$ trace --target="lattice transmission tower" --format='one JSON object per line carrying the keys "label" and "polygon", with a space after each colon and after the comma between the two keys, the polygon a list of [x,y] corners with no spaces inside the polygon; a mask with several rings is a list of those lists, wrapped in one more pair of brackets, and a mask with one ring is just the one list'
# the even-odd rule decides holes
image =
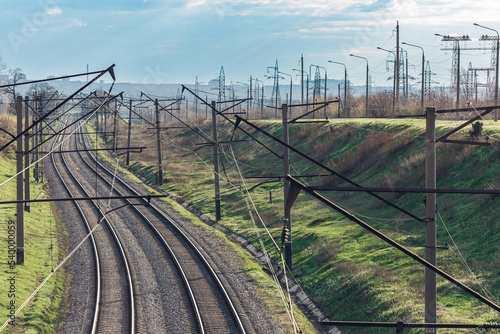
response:
{"label": "lattice transmission tower", "polygon": [[398,70],[399,75],[398,79],[399,83],[399,87],[402,88],[402,92],[403,96],[407,96],[406,86],[405,81],[406,83],[405,77],[406,79],[405,68],[405,64],[403,52],[404,50],[401,49],[399,53],[399,63],[398,61],[399,67],[399,72]]}
{"label": "lattice transmission tower", "polygon": [[221,66],[220,72],[218,80],[218,102],[221,102],[226,100],[225,93],[225,88],[226,90],[225,83],[225,75],[223,66]]}
{"label": "lattice transmission tower", "polygon": [[431,70],[430,63],[429,61],[426,61],[424,75],[425,76],[424,87],[425,95],[429,96],[429,95],[431,92],[431,88],[432,76],[433,74]]}
{"label": "lattice transmission tower", "polygon": [[[492,72],[493,70],[493,75],[490,76],[488,71],[488,78],[487,82],[488,86],[487,89],[488,95],[494,95],[494,91],[496,76],[495,78],[496,68],[497,51],[498,53],[497,47],[497,43],[491,43],[491,53],[490,68]],[[482,35],[480,39],[478,40],[483,41],[498,41],[498,36],[494,36]]]}
{"label": "lattice transmission tower", "polygon": [[254,106],[258,106],[261,98],[261,89],[258,84],[259,81],[256,80],[255,82],[254,89],[253,98],[253,102]]}
{"label": "lattice transmission tower", "polygon": [[313,97],[313,101],[315,102],[320,100],[321,96],[321,78],[320,73],[319,66],[316,66],[316,69],[314,78]]}
{"label": "lattice transmission tower", "polygon": [[273,88],[270,100],[271,106],[273,106],[277,108],[281,105],[281,99],[279,87],[279,78],[280,80],[278,65],[278,61],[277,59],[274,67],[268,67],[267,69],[269,74],[269,70],[271,69],[274,71],[273,76],[268,78],[273,78],[274,82],[273,84]]}
{"label": "lattice transmission tower", "polygon": [[[459,41],[472,41],[468,35],[456,36],[451,36],[447,35],[442,37],[441,41],[448,42],[453,42],[453,46],[452,51],[453,51],[452,62],[451,86],[453,91],[457,91],[457,81],[459,84],[460,67],[460,46]],[[477,48],[464,48],[461,50],[474,50]],[[440,50],[450,50],[449,48],[444,48]]]}

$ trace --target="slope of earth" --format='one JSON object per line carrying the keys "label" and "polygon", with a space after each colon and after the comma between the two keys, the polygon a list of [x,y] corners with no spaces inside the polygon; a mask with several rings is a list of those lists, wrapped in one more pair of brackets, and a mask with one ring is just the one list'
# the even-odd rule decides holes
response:
{"label": "slope of earth", "polygon": [[[63,306],[64,292],[69,275],[62,270],[57,271],[15,317],[14,313],[28,298],[57,265],[62,259],[67,246],[64,242],[65,238],[65,228],[54,206],[47,202],[38,202],[30,204],[30,212],[24,211],[25,262],[21,265],[16,265],[16,246],[14,237],[17,228],[16,209],[16,204],[4,204],[0,206],[0,326],[1,328],[9,318],[14,320],[2,332],[7,333],[46,333],[53,332],[60,327],[61,315],[66,311]],[[15,142],[0,153],[0,201],[11,201],[16,199],[16,147]],[[30,171],[30,199],[44,199],[49,197],[46,184],[43,179],[38,182],[33,181],[33,167]],[[16,130],[16,119],[14,115],[0,114],[1,128],[13,134]],[[4,132],[0,132],[0,147],[12,138]]]}
{"label": "slope of earth", "polygon": [[[331,320],[424,322],[424,270],[422,266],[365,230],[306,194],[301,192],[292,208],[293,268],[291,273]],[[289,129],[291,146],[357,183],[367,187],[402,188],[425,188],[425,120],[335,120],[328,123],[292,124]],[[279,253],[273,245],[277,243],[279,248],[283,224],[283,182],[277,178],[283,175],[282,146],[242,122],[240,127],[260,142],[253,139],[239,129],[233,133],[234,125],[221,121],[218,128],[220,142],[228,142],[233,136],[234,144],[219,144],[222,214],[221,225],[260,247],[259,236],[267,250],[277,262],[281,262]],[[500,202],[498,195],[438,194],[437,198],[438,228],[438,267],[498,304],[500,297],[500,223],[497,218],[496,209]],[[192,129],[169,129],[161,138],[165,182],[162,188],[215,220],[213,157],[212,145],[202,146],[212,134],[211,121],[189,120]],[[483,132],[491,137],[491,147],[437,143],[437,188],[472,189],[500,189],[499,175],[500,126],[491,121],[484,121]],[[425,224],[389,206],[367,194],[349,191],[321,192],[338,205],[424,258]],[[499,314],[438,276],[437,322],[456,323],[476,323],[499,322]],[[147,146],[145,153],[131,153],[131,170],[155,184],[157,158],[155,134],[147,125],[133,125],[132,130],[132,146]],[[339,177],[319,175],[328,171],[296,153],[290,153],[291,174],[309,186],[350,186]],[[384,193],[383,197],[421,218],[425,216],[424,194]],[[283,129],[278,121],[251,121],[267,132],[281,139]],[[437,121],[438,136],[462,123],[452,121]],[[258,223],[258,234],[252,224],[245,198],[250,199],[258,212],[251,210]],[[118,146],[126,146],[127,128],[120,128],[117,136]],[[467,128],[454,135],[453,139],[470,140]],[[356,333],[359,329],[352,327],[349,332]]]}

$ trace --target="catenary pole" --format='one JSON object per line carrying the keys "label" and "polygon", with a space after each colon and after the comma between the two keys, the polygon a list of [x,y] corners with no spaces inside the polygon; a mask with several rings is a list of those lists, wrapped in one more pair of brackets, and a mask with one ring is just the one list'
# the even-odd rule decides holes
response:
{"label": "catenary pole", "polygon": [[163,183],[163,179],[162,162],[161,143],[160,136],[160,132],[159,111],[159,104],[158,99],[155,99],[155,106],[156,122],[157,142],[158,165],[158,179],[157,184],[162,185]]}
{"label": "catenary pole", "polygon": [[130,154],[131,136],[131,132],[132,114],[132,98],[129,102],[129,108],[128,127],[127,146],[127,150],[126,163],[127,167],[130,163]]}
{"label": "catenary pole", "polygon": [[[290,181],[284,178],[284,223],[287,230],[287,236],[286,240],[284,244],[285,248],[285,262],[290,269],[292,268],[292,249],[291,226],[291,217],[290,210],[287,211],[286,208],[287,199],[290,185]],[[288,122],[287,118],[288,108],[287,104],[282,104],[282,119],[283,141],[285,144],[289,145]],[[290,172],[289,154],[289,150],[287,146],[283,146],[283,169],[284,175],[288,175]]]}
{"label": "catenary pole", "polygon": [[[435,108],[426,108],[426,189],[436,189],[436,155],[435,142],[436,138],[435,127]],[[436,251],[437,247],[436,230],[436,193],[427,193],[425,197],[426,201],[425,240],[425,260],[436,267]],[[437,318],[436,315],[437,293],[436,280],[436,272],[426,267],[425,270],[425,323],[436,323]],[[427,328],[425,333],[436,333],[436,328]]]}
{"label": "catenary pole", "polygon": [[[30,199],[30,171],[29,167],[30,163],[29,158],[29,145],[30,139],[29,132],[26,132],[24,136],[24,162],[25,174],[24,178],[25,186],[25,199],[28,200]],[[29,98],[27,95],[25,98],[25,129],[29,127]],[[30,212],[30,203],[26,201],[24,208],[25,212]]]}
{"label": "catenary pole", "polygon": [[213,100],[211,104],[212,108],[212,117],[213,137],[214,167],[215,194],[215,201],[216,221],[219,221],[221,218],[221,199],[220,192],[219,161],[219,152],[217,131],[216,112],[216,102]]}
{"label": "catenary pole", "polygon": [[[23,201],[23,172],[22,174],[23,166],[23,137],[19,135],[23,132],[22,104],[23,102],[22,96],[17,96],[16,106],[17,120],[17,146],[16,150],[17,174],[16,181],[17,179],[17,201]],[[24,250],[24,206],[22,202],[16,204],[16,246],[17,264],[24,264],[24,259],[25,255]]]}

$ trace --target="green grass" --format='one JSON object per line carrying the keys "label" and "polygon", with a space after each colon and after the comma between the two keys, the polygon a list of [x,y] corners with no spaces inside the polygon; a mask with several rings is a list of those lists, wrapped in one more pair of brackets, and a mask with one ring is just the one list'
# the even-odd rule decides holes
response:
{"label": "green grass", "polygon": [[[8,296],[10,286],[6,281],[11,272],[8,263],[7,232],[8,220],[16,221],[15,212],[15,205],[3,205],[0,209],[1,214],[0,229],[0,282],[0,321],[2,325],[7,319],[9,314],[6,306],[13,299],[17,309],[58,263],[62,255],[60,240],[64,230],[64,226],[54,217],[50,203],[32,203],[30,213],[25,213],[25,265],[16,265],[14,269],[15,275],[15,299]],[[58,325],[65,284],[67,277],[61,269],[48,281],[35,297],[20,313],[17,317],[15,326],[10,325],[3,331],[7,333],[51,333],[55,331]],[[4,180],[15,174],[15,161],[0,155],[0,181]],[[15,199],[16,184],[15,179],[0,187],[0,195],[2,200]],[[31,183],[31,198],[42,198],[47,197],[45,184],[40,183]]]}
{"label": "green grass", "polygon": [[[323,309],[330,319],[365,321],[403,321],[424,322],[423,267],[303,192],[292,209],[292,224],[294,263],[293,273],[304,289]],[[290,125],[291,145],[340,173],[365,186],[423,188],[425,177],[425,120],[378,120],[354,119],[333,121],[328,124],[312,124]],[[438,246],[453,245],[445,225],[479,281],[475,280],[457,258],[455,246],[438,250],[438,266],[478,291],[480,281],[492,295],[494,300],[500,300],[500,224],[497,219],[498,195],[438,195],[438,211],[443,220],[438,220]],[[498,156],[500,150],[495,141],[490,148],[439,143],[437,147],[438,163],[438,188],[479,189],[500,189]],[[419,255],[424,256],[424,225],[412,219],[365,194],[340,192],[324,194],[363,220]],[[168,145],[163,145],[164,167],[169,181],[162,188],[188,202],[214,220],[213,173],[193,155]],[[499,321],[500,316],[451,284],[438,277],[438,318],[440,322],[479,323]],[[221,181],[223,219],[220,224],[260,247],[249,217],[242,193],[225,181]],[[254,141],[233,144],[236,158],[244,176],[274,176],[282,174],[282,162]],[[251,197],[274,238],[279,243],[282,225],[283,197],[282,183],[266,183],[251,191]],[[134,144],[153,148],[148,153],[133,156],[135,172],[154,175],[156,159],[154,141],[143,135],[133,137]],[[389,194],[383,196],[422,218],[425,212],[422,194]],[[193,150],[200,139],[188,129],[168,132],[168,141]],[[228,175],[233,184],[241,189],[242,185],[229,149],[225,147],[221,158],[223,175]],[[292,152],[292,174],[315,174],[325,171]],[[335,176],[299,179],[312,185],[348,185]],[[276,136],[281,136],[281,124],[276,121],[256,121],[257,125]],[[437,121],[437,136],[443,134],[462,122]],[[496,138],[500,127],[491,121],[485,121],[484,133]],[[228,140],[234,128],[222,124],[219,128],[219,140]],[[280,155],[282,149],[265,136],[257,135],[258,139]],[[213,160],[211,147],[196,151],[210,166]],[[280,260],[267,235],[264,243],[274,258]],[[454,135],[454,139],[466,139],[467,128]],[[249,188],[263,180],[244,179]],[[206,133],[210,133],[211,123],[198,124]],[[247,139],[245,135],[236,130],[235,139]],[[357,333],[360,329],[351,328],[351,333]]]}

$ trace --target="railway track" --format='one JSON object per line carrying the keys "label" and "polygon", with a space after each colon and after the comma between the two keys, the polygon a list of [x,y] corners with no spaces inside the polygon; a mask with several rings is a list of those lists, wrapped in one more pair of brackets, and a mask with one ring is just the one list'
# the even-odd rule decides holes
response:
{"label": "railway track", "polygon": [[[227,290],[223,280],[211,266],[211,261],[206,258],[180,227],[154,204],[135,200],[120,199],[101,203],[86,201],[80,210],[88,223],[87,230],[91,229],[98,220],[104,217],[103,222],[94,233],[96,271],[101,273],[100,283],[95,285],[102,290],[94,296],[95,306],[93,319],[96,323],[82,332],[105,331],[121,333],[141,332],[148,333],[245,333],[254,331],[247,317],[243,313],[239,304],[233,302],[232,292]],[[126,181],[119,178],[87,151],[54,154],[54,164],[68,167],[59,167],[61,178],[72,179],[73,185],[68,185],[68,192],[76,196],[113,196],[140,195]],[[82,134],[77,138],[72,135],[62,150],[86,150],[89,146],[89,137]],[[124,270],[129,267],[131,282],[126,284]],[[124,250],[119,264],[116,251],[119,247]],[[125,297],[124,290],[132,291],[132,298]],[[116,275],[112,279],[105,275]],[[113,233],[117,238],[111,241]]]}
{"label": "railway track", "polygon": [[[90,237],[93,251],[95,266],[95,295],[90,298],[94,301],[94,312],[87,312],[89,315],[83,325],[82,331],[91,333],[104,332],[123,332],[134,333],[135,323],[134,301],[131,276],[128,262],[121,244],[112,226],[97,203],[93,201],[87,202],[74,202],[88,232],[95,228],[95,232]],[[90,197],[89,191],[78,180],[74,172],[70,169],[65,154],[52,154],[52,160],[55,170],[68,194],[71,198],[78,197]],[[102,220],[101,227],[95,227]],[[60,136],[52,145],[61,140]],[[87,302],[92,305],[92,300]],[[62,144],[60,150],[64,149]]]}

